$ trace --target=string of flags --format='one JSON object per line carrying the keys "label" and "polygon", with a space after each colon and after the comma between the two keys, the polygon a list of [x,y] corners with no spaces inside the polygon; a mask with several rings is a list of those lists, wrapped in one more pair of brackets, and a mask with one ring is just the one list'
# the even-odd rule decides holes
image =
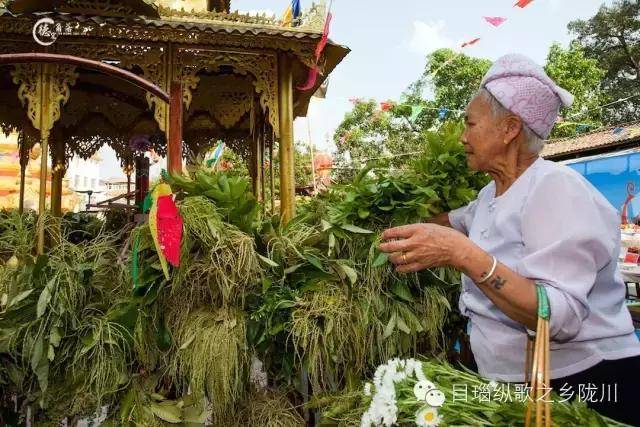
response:
{"label": "string of flags", "polygon": [[[490,25],[495,28],[499,27],[509,19],[507,17],[499,16],[483,16],[484,21],[485,21]],[[474,45],[481,41],[482,37],[478,36],[468,40],[460,45],[460,49],[464,49]],[[457,58],[455,57],[450,58],[441,65],[438,68],[431,72],[431,76],[434,76],[442,69],[453,62]],[[522,9],[526,7],[531,4],[535,0],[518,0],[514,5],[514,7],[518,7]],[[459,54],[460,52],[456,52]]]}

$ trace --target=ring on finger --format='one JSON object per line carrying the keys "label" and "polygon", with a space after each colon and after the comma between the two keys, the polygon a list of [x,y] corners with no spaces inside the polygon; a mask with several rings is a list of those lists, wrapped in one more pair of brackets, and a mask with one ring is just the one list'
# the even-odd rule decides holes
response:
{"label": "ring on finger", "polygon": [[406,254],[404,251],[402,254],[402,259],[404,264],[408,264],[407,257],[406,258]]}

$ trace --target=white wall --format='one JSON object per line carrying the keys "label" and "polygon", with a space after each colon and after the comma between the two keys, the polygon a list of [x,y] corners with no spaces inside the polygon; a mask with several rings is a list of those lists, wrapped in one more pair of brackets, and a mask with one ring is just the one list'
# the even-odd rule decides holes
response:
{"label": "white wall", "polygon": [[[85,160],[75,155],[69,162],[69,166],[66,172],[66,177],[69,181],[69,187],[75,191],[85,191],[90,190],[96,192],[91,198],[91,202],[94,203],[105,199],[105,190],[100,183],[100,160],[97,158],[92,158]],[[76,212],[85,210],[88,199],[88,194],[78,193],[80,201],[73,210]]]}

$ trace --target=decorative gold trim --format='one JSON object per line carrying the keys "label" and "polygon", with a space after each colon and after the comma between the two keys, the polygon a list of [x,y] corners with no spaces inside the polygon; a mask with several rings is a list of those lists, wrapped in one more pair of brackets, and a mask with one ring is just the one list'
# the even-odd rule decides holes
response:
{"label": "decorative gold trim", "polygon": [[251,76],[255,79],[253,84],[256,92],[259,96],[262,109],[267,114],[270,123],[278,135],[279,130],[278,107],[277,57],[274,53],[262,52],[219,50],[196,48],[178,48],[175,53],[175,76],[185,83],[185,100],[192,100],[190,92],[197,88],[198,80],[197,73],[203,70],[215,72],[226,66],[231,68],[238,74]]}
{"label": "decorative gold trim", "polygon": [[[53,126],[60,118],[62,105],[66,104],[70,96],[70,86],[74,85],[78,76],[75,70],[75,66],[63,64],[16,64],[11,72],[13,82],[19,86],[18,96],[23,106],[27,108],[27,115],[33,126],[41,132],[43,136],[48,136]],[[48,86],[48,96],[44,97],[45,86]],[[48,100],[48,105],[42,105],[43,99]]]}

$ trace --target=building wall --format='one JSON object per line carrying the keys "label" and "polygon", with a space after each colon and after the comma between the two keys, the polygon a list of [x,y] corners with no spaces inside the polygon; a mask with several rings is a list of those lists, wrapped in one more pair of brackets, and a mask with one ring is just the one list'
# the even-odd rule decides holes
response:
{"label": "building wall", "polygon": [[[86,160],[76,156],[70,160],[65,177],[68,178],[69,186],[74,192],[79,191],[93,191],[91,198],[92,203],[106,199],[105,188],[101,185],[100,166],[100,157],[94,156]],[[78,193],[78,202],[73,209],[76,212],[85,210],[88,199],[88,194],[82,193]]]}

